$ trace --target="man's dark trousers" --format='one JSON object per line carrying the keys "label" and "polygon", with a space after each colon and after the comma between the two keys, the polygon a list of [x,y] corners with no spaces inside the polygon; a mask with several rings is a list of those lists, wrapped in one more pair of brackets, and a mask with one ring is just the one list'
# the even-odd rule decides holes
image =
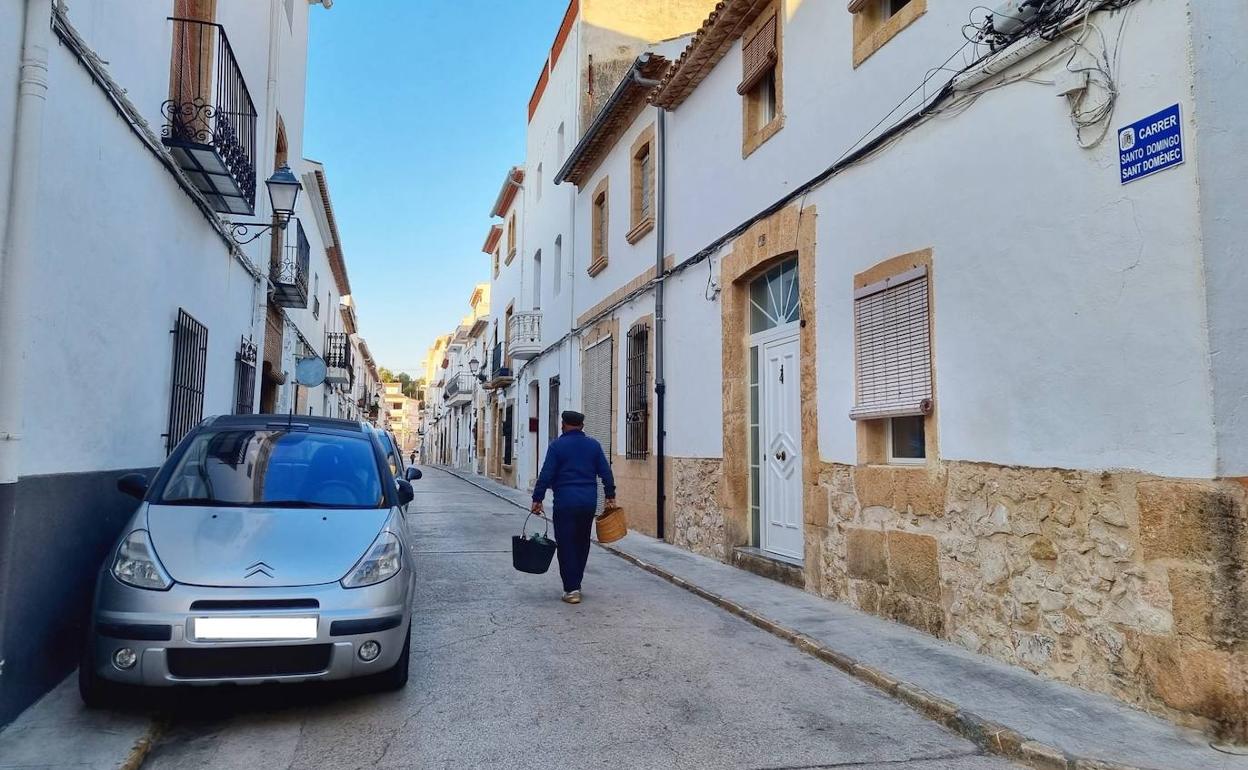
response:
{"label": "man's dark trousers", "polygon": [[560,573],[565,593],[580,590],[591,545],[590,539],[595,513],[595,507],[566,506],[556,505],[553,511],[553,519]]}

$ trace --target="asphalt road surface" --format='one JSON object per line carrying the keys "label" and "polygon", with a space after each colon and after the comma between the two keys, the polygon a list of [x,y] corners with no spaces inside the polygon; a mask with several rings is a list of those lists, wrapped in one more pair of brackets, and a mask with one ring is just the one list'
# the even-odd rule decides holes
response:
{"label": "asphalt road surface", "polygon": [[872,689],[740,619],[597,548],[591,553],[583,605],[562,604],[556,567],[541,577],[512,571],[509,536],[519,531],[523,517],[518,508],[441,471],[426,470],[407,520],[416,538],[420,582],[413,630],[411,682],[404,692],[378,695],[325,686],[296,686],[184,691],[162,699],[170,726],[143,766],[155,770],[202,770],[229,768],[834,768],[909,770],[985,770],[1015,767],[1001,759],[980,755],[975,746]]}

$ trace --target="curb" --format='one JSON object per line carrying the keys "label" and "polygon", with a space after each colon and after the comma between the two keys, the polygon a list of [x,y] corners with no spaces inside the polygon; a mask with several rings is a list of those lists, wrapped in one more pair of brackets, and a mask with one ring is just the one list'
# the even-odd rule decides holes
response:
{"label": "curb", "polygon": [[632,564],[696,595],[792,644],[799,649],[882,691],[990,753],[1023,763],[1037,770],[1151,770],[1155,769],[1074,755],[961,708],[954,702],[936,695],[828,647],[814,638],[775,622],[755,611],[694,584],[672,573],[609,544],[598,544],[604,549]]}
{"label": "curb", "polygon": [[163,734],[167,726],[163,720],[153,718],[144,734],[137,738],[125,760],[119,765],[118,770],[140,770],[155,744]]}
{"label": "curb", "polygon": [[[645,561],[614,546],[594,541],[599,547],[648,572],[662,578],[792,644],[800,650],[880,690],[955,733],[971,741],[987,752],[1020,762],[1038,770],[1159,770],[1141,766],[1124,764],[1071,754],[959,707],[956,703],[911,684],[835,650],[813,638],[775,622],[753,610],[705,589],[658,566]],[[432,466],[523,510],[524,506],[459,471],[440,466]]]}
{"label": "curb", "polygon": [[470,476],[460,471],[445,466],[437,465],[430,465],[429,467],[442,471],[461,480],[506,502],[513,505],[522,510],[526,510],[524,506],[504,495],[498,491],[477,481]]}

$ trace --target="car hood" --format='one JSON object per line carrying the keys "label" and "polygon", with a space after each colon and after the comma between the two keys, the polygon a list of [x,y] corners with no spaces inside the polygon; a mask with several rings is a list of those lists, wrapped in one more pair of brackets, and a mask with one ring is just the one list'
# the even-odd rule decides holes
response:
{"label": "car hood", "polygon": [[148,527],[155,552],[172,579],[181,584],[221,587],[273,587],[311,585],[334,582],[343,578],[377,537],[390,512],[385,509],[258,509],[151,505],[147,510]]}

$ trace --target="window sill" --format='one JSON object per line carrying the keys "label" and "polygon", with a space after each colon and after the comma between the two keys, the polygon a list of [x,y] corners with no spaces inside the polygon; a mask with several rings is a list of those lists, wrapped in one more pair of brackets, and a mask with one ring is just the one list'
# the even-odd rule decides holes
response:
{"label": "window sill", "polygon": [[639,241],[646,235],[653,230],[655,223],[653,216],[648,216],[642,220],[631,230],[626,235],[626,240],[630,245],[635,244]]}
{"label": "window sill", "polygon": [[608,260],[606,256],[602,256],[596,260],[587,268],[587,272],[590,277],[594,277],[607,268]]}
{"label": "window sill", "polygon": [[[853,52],[853,67],[857,68],[898,34],[913,23],[927,11],[927,0],[915,0],[859,40],[856,36]],[[859,19],[855,19],[855,26],[863,22]]]}
{"label": "window sill", "polygon": [[747,158],[755,151],[770,139],[783,128],[785,120],[784,115],[779,115],[765,126],[747,136],[744,140],[742,158]]}

